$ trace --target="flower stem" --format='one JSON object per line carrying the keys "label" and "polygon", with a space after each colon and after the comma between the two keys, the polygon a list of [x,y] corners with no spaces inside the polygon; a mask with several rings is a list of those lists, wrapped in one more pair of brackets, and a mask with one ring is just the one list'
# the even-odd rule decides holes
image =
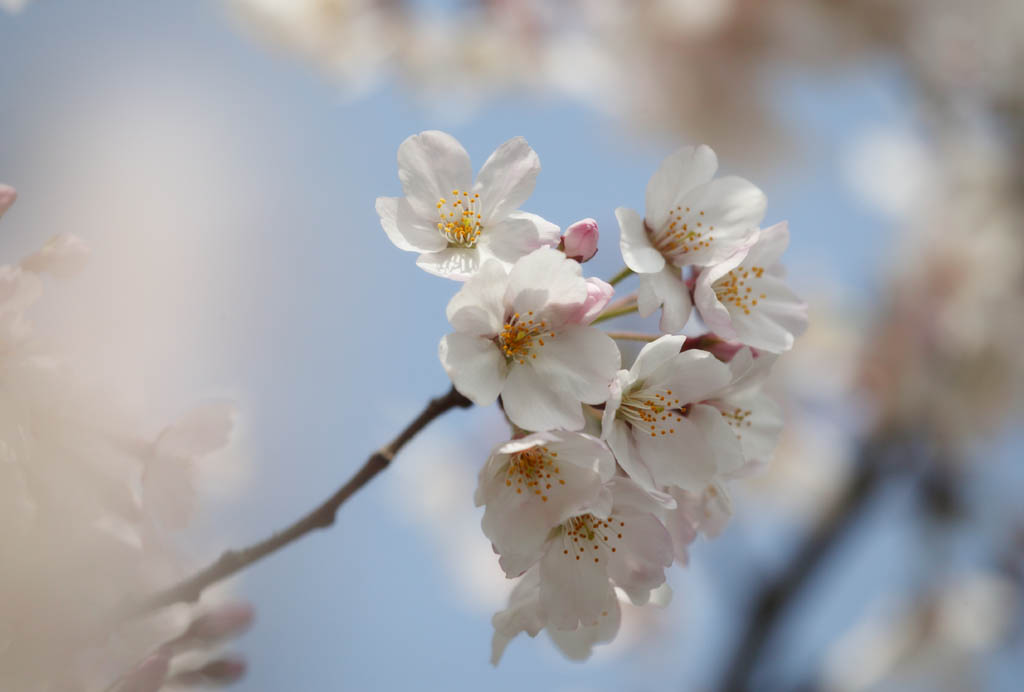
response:
{"label": "flower stem", "polygon": [[606,334],[613,339],[622,340],[648,342],[652,342],[661,337],[657,334],[650,334],[638,332],[618,331],[611,331]]}
{"label": "flower stem", "polygon": [[620,316],[637,312],[639,307],[635,304],[624,307],[607,311],[598,316],[591,324],[597,324],[604,321]]}
{"label": "flower stem", "polygon": [[624,267],[622,270],[610,279],[608,281],[609,284],[613,286],[617,284],[630,275],[634,272],[628,267]]}

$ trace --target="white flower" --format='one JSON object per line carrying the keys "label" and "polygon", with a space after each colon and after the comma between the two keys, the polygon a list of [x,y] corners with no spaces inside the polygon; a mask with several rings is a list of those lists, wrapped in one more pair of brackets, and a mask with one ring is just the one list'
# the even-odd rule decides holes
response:
{"label": "white flower", "polygon": [[784,222],[762,230],[749,247],[743,248],[725,261],[700,271],[695,280],[694,300],[702,319],[718,336],[737,340],[756,349],[777,353],[791,349],[794,341],[807,328],[807,306],[786,286],[779,260],[789,241],[788,225]]}
{"label": "white flower", "polygon": [[[533,567],[523,575],[510,594],[508,607],[492,616],[493,630],[491,664],[497,665],[510,641],[521,632],[525,632],[531,637],[535,637],[546,624],[540,601],[541,585],[539,567]],[[593,645],[608,642],[615,638],[621,624],[621,607],[610,582],[604,596],[604,601],[599,620],[593,625],[582,625],[574,630],[547,629],[548,635],[565,656],[573,660],[584,660],[590,657]]]}
{"label": "white flower", "polygon": [[605,515],[611,507],[611,493],[604,485],[615,473],[615,460],[606,445],[598,439],[581,433],[561,431],[549,431],[502,443],[495,448],[481,472],[475,498],[477,506],[487,506],[482,521],[483,531],[501,557],[501,566],[509,577],[517,577],[538,561],[550,530],[595,505],[603,505]]}
{"label": "white flower", "polygon": [[692,303],[681,269],[689,265],[704,266],[716,264],[728,258],[751,238],[764,215],[765,195],[749,181],[736,177],[713,178],[717,168],[717,157],[708,146],[682,148],[665,159],[648,183],[646,194],[646,215],[644,219],[632,209],[621,207],[615,211],[621,228],[620,248],[627,266],[639,275],[638,305],[641,316],[649,316],[661,305],[663,309],[660,325],[662,331],[672,333],[682,329],[690,315]]}
{"label": "white flower", "polygon": [[465,282],[488,259],[497,259],[507,268],[521,257],[540,247],[559,243],[559,227],[535,215],[517,210],[532,193],[540,166],[539,158],[523,137],[510,139],[497,148],[483,165],[474,184],[469,156],[456,139],[440,131],[427,131],[407,138],[400,146],[398,153],[399,176],[406,196],[402,198],[378,198],[376,204],[381,224],[391,241],[400,249],[420,253],[417,264],[428,273]]}
{"label": "white flower", "polygon": [[610,388],[611,395],[606,404],[602,422],[602,436],[608,441],[619,463],[630,476],[648,490],[669,486],[675,486],[699,492],[721,472],[742,466],[743,458],[739,442],[718,410],[704,402],[729,384],[733,378],[729,368],[705,351],[695,350],[680,352],[686,337],[664,336],[642,348],[630,371],[620,370]]}
{"label": "white flower", "polygon": [[442,338],[438,352],[442,363],[458,391],[480,406],[490,404],[500,393],[506,414],[515,425],[527,430],[580,429],[585,425],[580,402],[599,404],[607,398],[608,386],[620,364],[619,349],[607,335],[588,324],[611,295],[596,284],[582,279],[580,265],[553,248],[541,248],[517,262],[508,273],[500,262],[488,261],[449,302],[446,315],[456,331]]}

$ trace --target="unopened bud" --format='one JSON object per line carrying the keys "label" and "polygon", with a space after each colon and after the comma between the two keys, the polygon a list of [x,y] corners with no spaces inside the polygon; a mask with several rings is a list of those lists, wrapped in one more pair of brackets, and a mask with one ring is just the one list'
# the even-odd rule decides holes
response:
{"label": "unopened bud", "polygon": [[13,187],[6,185],[0,183],[0,217],[2,217],[5,213],[17,199],[17,192]]}
{"label": "unopened bud", "polygon": [[597,222],[593,219],[588,218],[576,222],[568,227],[561,241],[560,246],[566,256],[581,263],[588,261],[597,253],[599,234]]}
{"label": "unopened bud", "polygon": [[175,675],[169,682],[173,684],[185,686],[214,685],[227,685],[236,682],[246,674],[247,666],[244,660],[236,658],[225,658],[212,661],[197,669],[182,672]]}
{"label": "unopened bud", "polygon": [[614,294],[614,288],[606,282],[596,277],[588,277],[586,281],[587,297],[585,301],[580,307],[574,319],[578,324],[588,325],[602,313]]}

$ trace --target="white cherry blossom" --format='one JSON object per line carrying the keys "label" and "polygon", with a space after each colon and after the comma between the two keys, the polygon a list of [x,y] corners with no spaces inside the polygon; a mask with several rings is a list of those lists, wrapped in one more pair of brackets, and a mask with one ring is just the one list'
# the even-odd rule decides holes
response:
{"label": "white cherry blossom", "polygon": [[638,303],[640,315],[647,316],[662,306],[660,327],[663,332],[673,333],[683,329],[692,309],[692,301],[681,269],[688,266],[708,266],[724,261],[751,239],[763,217],[766,203],[764,194],[750,182],[734,176],[714,178],[718,164],[716,154],[707,146],[681,148],[665,159],[649,181],[646,193],[646,215],[642,217],[632,209],[621,207],[615,211],[621,229],[620,248],[627,266],[639,275]]}
{"label": "white cherry blossom", "polygon": [[[535,637],[547,625],[540,599],[541,590],[540,567],[534,566],[523,575],[510,594],[508,607],[492,616],[493,630],[491,664],[498,665],[509,642],[521,632],[525,632],[531,637]],[[547,628],[548,635],[565,656],[572,660],[584,660],[589,658],[594,645],[609,642],[617,635],[621,622],[621,607],[610,582],[605,592],[601,615],[596,623],[589,625],[581,625],[573,630]]]}
{"label": "white cherry blossom", "polygon": [[474,183],[469,155],[455,138],[440,131],[426,131],[406,139],[398,149],[399,176],[406,196],[399,198],[380,197],[375,204],[382,226],[391,241],[400,249],[420,253],[416,264],[429,273],[459,281],[468,280],[487,259],[496,259],[507,269],[521,257],[542,246],[555,246],[560,240],[558,227],[536,215],[517,210],[533,191],[540,164],[538,156],[521,136],[501,144],[485,162]]}
{"label": "white cherry blossom", "polygon": [[526,430],[580,429],[585,425],[580,403],[600,404],[607,398],[608,386],[620,364],[619,349],[606,334],[588,325],[610,297],[610,287],[582,279],[580,265],[553,248],[542,248],[519,260],[509,272],[497,261],[487,261],[449,302],[446,315],[456,331],[443,337],[439,349],[440,359],[458,391],[478,405],[487,405],[501,395],[505,412],[514,424]]}
{"label": "white cherry blossom", "polygon": [[777,353],[791,349],[795,339],[807,328],[807,308],[805,303],[791,291],[785,282],[779,259],[789,243],[788,225],[783,222],[760,231],[749,246],[742,248],[723,262],[703,269],[697,275],[694,288],[694,300],[705,325],[724,338],[737,340],[756,349]]}
{"label": "white cherry blossom", "polygon": [[741,467],[744,461],[739,441],[717,408],[705,402],[730,384],[733,378],[729,367],[704,350],[681,351],[685,336],[664,336],[642,348],[630,371],[620,370],[611,386],[602,421],[602,437],[608,441],[622,469],[648,491],[670,485],[700,493],[718,474]]}
{"label": "white cherry blossom", "polygon": [[615,473],[615,460],[606,445],[598,439],[585,434],[563,431],[548,431],[506,442],[496,447],[481,472],[475,498],[477,506],[486,505],[481,527],[501,558],[501,566],[509,577],[519,576],[540,559],[541,551],[551,529],[594,506],[602,506],[605,515],[611,507],[611,493],[604,485]]}

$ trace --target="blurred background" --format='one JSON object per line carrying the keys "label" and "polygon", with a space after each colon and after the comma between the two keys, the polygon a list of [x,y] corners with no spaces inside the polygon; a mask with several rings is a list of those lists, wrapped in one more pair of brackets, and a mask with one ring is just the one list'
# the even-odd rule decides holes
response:
{"label": "blurred background", "polygon": [[683,143],[708,143],[720,153],[723,172],[750,178],[769,195],[767,223],[789,219],[793,241],[785,258],[790,283],[811,304],[811,329],[776,367],[775,390],[789,415],[773,466],[736,487],[734,520],[719,539],[694,545],[690,567],[671,571],[674,600],[663,610],[626,608],[622,633],[584,665],[565,662],[546,638],[515,640],[497,671],[488,664],[491,613],[503,607],[509,588],[483,535],[472,499],[478,467],[508,431],[496,407],[450,413],[410,444],[393,467],[342,509],[337,525],[259,563],[233,580],[230,591],[255,603],[258,622],[236,647],[250,660],[244,690],[412,689],[501,690],[1017,690],[1024,670],[1024,433],[1020,426],[1024,323],[1024,9],[1017,0],[567,0],[183,0],[165,3],[0,0],[0,95],[0,181],[16,186],[21,199],[3,219],[0,249],[5,262],[26,255],[57,231],[73,232],[90,243],[92,262],[40,319],[74,345],[82,368],[111,385],[147,421],[173,417],[197,396],[230,396],[241,411],[231,454],[202,467],[199,517],[177,546],[197,566],[283,526],[319,502],[448,383],[435,354],[455,285],[420,272],[380,231],[374,198],[400,193],[394,153],[406,135],[441,128],[461,140],[478,166],[501,141],[523,134],[540,156],[544,168],[527,209],[563,226],[593,216],[604,233],[587,273],[608,278],[621,267],[614,207],[642,208],[645,184],[662,157]]}

